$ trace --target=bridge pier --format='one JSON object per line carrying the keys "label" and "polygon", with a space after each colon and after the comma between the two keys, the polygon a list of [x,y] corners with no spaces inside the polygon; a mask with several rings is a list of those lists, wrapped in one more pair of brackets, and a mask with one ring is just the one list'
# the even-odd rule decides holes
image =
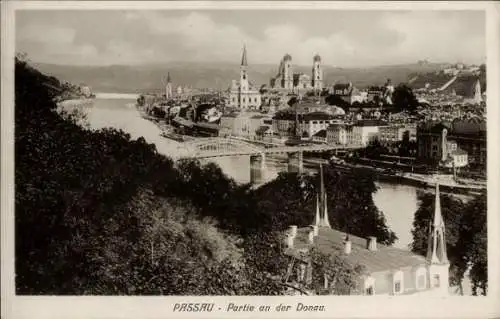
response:
{"label": "bridge pier", "polygon": [[259,184],[263,182],[264,181],[265,163],[265,155],[266,154],[262,153],[260,154],[256,154],[250,155],[250,183],[253,184]]}
{"label": "bridge pier", "polygon": [[288,153],[288,172],[302,174],[303,172],[303,153],[302,151],[298,151],[296,152],[292,152]]}

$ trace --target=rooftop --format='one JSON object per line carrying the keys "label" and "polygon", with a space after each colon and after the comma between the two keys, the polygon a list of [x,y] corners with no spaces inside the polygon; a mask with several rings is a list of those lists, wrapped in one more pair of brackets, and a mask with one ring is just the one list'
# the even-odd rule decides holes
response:
{"label": "rooftop", "polygon": [[344,253],[344,242],[346,237],[346,233],[325,227],[319,227],[319,233],[314,239],[314,243],[309,245],[308,240],[309,226],[297,230],[297,235],[294,242],[294,247],[287,252],[290,254],[298,254],[302,250],[307,250],[314,246],[322,252],[328,254],[343,254],[347,260],[354,264],[358,264],[364,267],[370,273],[388,271],[408,267],[422,265],[426,263],[425,257],[413,253],[407,250],[393,247],[377,243],[377,250],[371,252],[367,247],[367,240],[357,236],[349,235],[351,243],[351,251],[348,255]]}

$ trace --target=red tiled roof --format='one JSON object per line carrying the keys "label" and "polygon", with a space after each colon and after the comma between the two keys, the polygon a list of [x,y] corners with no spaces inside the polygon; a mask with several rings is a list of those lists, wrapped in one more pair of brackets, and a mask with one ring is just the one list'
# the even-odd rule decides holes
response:
{"label": "red tiled roof", "polygon": [[[349,238],[352,242],[350,255],[344,255],[344,242],[346,233],[324,227],[320,227],[318,236],[314,238],[314,246],[324,253],[329,254],[343,254],[347,260],[354,264],[364,266],[369,273],[379,272],[423,265],[427,262],[424,257],[413,253],[408,250],[393,247],[377,243],[377,251],[371,251],[367,249],[367,240],[353,235],[349,234]],[[309,227],[305,227],[297,230],[297,234],[294,244],[294,250],[288,252],[295,255],[301,250],[306,250],[312,247],[308,242],[308,237]]]}

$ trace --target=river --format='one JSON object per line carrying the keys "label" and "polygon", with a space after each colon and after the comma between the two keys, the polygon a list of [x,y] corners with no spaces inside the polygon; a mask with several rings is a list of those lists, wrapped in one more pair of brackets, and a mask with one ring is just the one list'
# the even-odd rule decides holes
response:
{"label": "river", "polygon": [[[178,143],[160,136],[160,131],[153,123],[140,117],[134,105],[134,100],[123,98],[105,99],[97,98],[92,107],[87,107],[87,119],[91,128],[98,129],[109,127],[120,129],[130,134],[133,139],[143,137],[150,143],[154,143],[160,153],[171,156]],[[417,208],[417,188],[411,186],[377,183],[378,189],[373,198],[376,205],[384,214],[390,228],[395,232],[399,238],[395,246],[406,249],[411,241],[411,227],[413,219],[413,215]],[[213,159],[227,175],[239,182],[248,182],[250,178],[249,157],[226,157]],[[265,177],[267,181],[276,177],[279,171],[284,171],[287,167],[286,158],[267,158]],[[315,169],[305,166],[306,171]]]}
{"label": "river", "polygon": [[[158,152],[171,157],[180,143],[159,136],[161,131],[151,122],[141,117],[134,104],[135,100],[130,99],[130,96],[113,95],[114,99],[106,99],[96,98],[93,106],[83,105],[86,110],[88,123],[91,128],[98,129],[109,127],[120,129],[130,134],[133,139],[144,137],[148,142],[156,145]],[[393,245],[407,250],[412,238],[411,232],[413,217],[417,209],[418,202],[417,193],[419,189],[412,186],[401,185],[377,182],[377,191],[373,196],[374,203],[384,214],[388,225],[400,239]],[[250,178],[250,163],[248,157],[226,157],[214,160],[224,171],[229,176],[240,182],[248,182]],[[265,175],[266,181],[275,178],[279,171],[287,170],[286,158],[266,159],[266,170]],[[463,285],[465,295],[471,295],[470,280],[465,279]],[[455,288],[450,288],[450,293],[457,294]],[[305,165],[306,171],[315,169]]]}
{"label": "river", "polygon": [[[398,235],[398,241],[393,245],[400,248],[407,248],[412,239],[411,234],[411,229],[413,220],[413,216],[417,208],[418,201],[417,196],[417,188],[412,186],[400,185],[377,182],[377,191],[373,196],[374,203],[384,214],[386,218],[388,226]],[[225,173],[240,182],[249,182],[250,178],[250,163],[248,157],[225,157],[212,160],[224,169]],[[286,158],[266,158],[266,164],[265,179],[268,181],[274,179],[280,171],[286,171],[287,167],[287,162]],[[304,166],[304,171],[316,171],[316,168]]]}

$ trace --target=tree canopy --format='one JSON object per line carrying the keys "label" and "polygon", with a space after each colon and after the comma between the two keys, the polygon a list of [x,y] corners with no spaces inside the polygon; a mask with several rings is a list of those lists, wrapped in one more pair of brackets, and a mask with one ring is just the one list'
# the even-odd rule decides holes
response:
{"label": "tree canopy", "polygon": [[416,110],[419,104],[417,99],[412,90],[412,89],[405,84],[399,84],[394,90],[393,96],[392,98],[394,107],[400,110],[412,111]]}
{"label": "tree canopy", "polygon": [[[462,281],[468,269],[472,284],[473,294],[486,294],[487,286],[487,234],[486,211],[486,194],[482,194],[467,203],[447,195],[441,195],[441,211],[444,219],[446,230],[445,234],[448,256],[450,263],[450,284],[461,288]],[[427,249],[427,241],[429,230],[429,223],[433,218],[435,196],[431,194],[421,194],[419,197],[420,205],[414,217],[412,233],[413,237],[411,250],[425,256]]]}
{"label": "tree canopy", "polygon": [[[284,290],[281,279],[288,262],[280,247],[283,230],[291,224],[304,225],[311,222],[317,177],[285,174],[255,191],[248,185],[239,185],[214,164],[202,165],[196,161],[174,162],[156,151],[156,147],[142,139],[132,140],[129,134],[113,129],[93,131],[80,125],[78,115],[61,114],[55,101],[63,89],[60,82],[37,71],[21,59],[16,59],[15,96],[15,177],[16,293],[21,294],[172,294],[187,295],[216,294],[221,295],[282,294]],[[396,237],[387,227],[383,216],[373,204],[372,195],[376,190],[373,180],[369,175],[348,176],[329,168],[325,173],[329,195],[330,221],[334,227],[344,228],[359,236],[377,236],[380,242],[393,243]]]}

